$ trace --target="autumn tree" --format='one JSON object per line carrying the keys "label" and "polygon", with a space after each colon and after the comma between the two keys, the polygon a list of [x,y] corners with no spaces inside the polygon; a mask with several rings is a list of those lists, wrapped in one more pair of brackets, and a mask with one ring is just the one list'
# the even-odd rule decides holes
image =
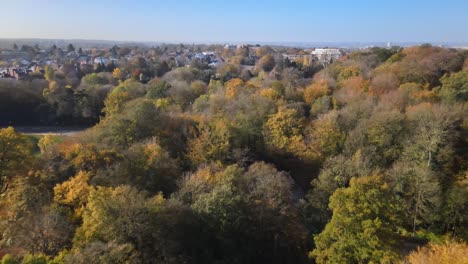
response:
{"label": "autumn tree", "polygon": [[[183,181],[180,190],[174,195],[177,199],[191,206],[204,220],[207,226],[218,235],[210,244],[221,262],[233,260],[240,262],[260,262],[279,263],[301,261],[302,257],[299,249],[304,247],[304,228],[298,221],[298,212],[292,201],[292,181],[288,174],[276,170],[273,166],[261,162],[252,164],[246,171],[236,165],[225,167],[214,164],[202,167]],[[251,248],[257,248],[253,252]]]}
{"label": "autumn tree", "polygon": [[137,250],[143,250],[147,242],[146,241],[151,234],[151,226],[147,224],[163,203],[163,199],[161,195],[149,198],[144,194],[133,188],[126,186],[122,186],[115,188],[109,188],[99,187],[89,193],[87,205],[83,215],[83,224],[78,230],[75,236],[75,242],[79,245],[85,245],[90,242],[97,241],[111,242],[114,241],[119,244],[132,243]]}
{"label": "autumn tree", "polygon": [[266,72],[270,72],[275,66],[276,64],[275,60],[273,56],[269,54],[267,54],[260,59],[258,63],[258,67],[262,70]]}
{"label": "autumn tree", "polygon": [[232,135],[229,127],[224,120],[216,120],[209,124],[201,124],[199,127],[199,133],[197,137],[190,140],[188,144],[188,157],[196,166],[210,161],[227,161],[230,157],[231,143],[230,143]]}
{"label": "autumn tree", "polygon": [[304,101],[309,104],[311,104],[318,98],[329,94],[330,90],[329,85],[327,80],[320,80],[316,82],[315,82],[305,88],[304,93]]}
{"label": "autumn tree", "polygon": [[416,250],[412,252],[406,257],[402,263],[413,264],[433,263],[444,264],[463,264],[468,262],[468,255],[465,253],[468,252],[468,245],[464,242],[450,241],[446,241],[440,244],[434,243],[430,243],[426,246],[420,247]]}
{"label": "autumn tree", "polygon": [[293,153],[299,155],[306,153],[306,147],[304,143],[303,131],[304,129],[304,118],[294,109],[290,109],[283,107],[277,113],[270,116],[264,126],[264,135],[267,148],[278,153]]}
{"label": "autumn tree", "polygon": [[32,145],[28,140],[26,136],[18,133],[11,127],[0,129],[0,192],[4,192],[7,186],[8,179],[9,179],[19,170],[23,170],[28,168],[24,166],[30,165],[29,160],[31,160],[32,149]]}
{"label": "autumn tree", "polygon": [[448,103],[457,102],[466,102],[468,99],[468,70],[464,70],[459,72],[445,75],[440,79],[442,86],[438,90],[439,95],[443,101]]}

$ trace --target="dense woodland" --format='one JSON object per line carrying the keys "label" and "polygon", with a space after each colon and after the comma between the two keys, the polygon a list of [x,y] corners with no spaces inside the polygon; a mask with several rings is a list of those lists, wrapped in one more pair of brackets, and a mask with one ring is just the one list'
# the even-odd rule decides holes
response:
{"label": "dense woodland", "polygon": [[34,76],[26,80],[0,80],[0,119],[4,124],[54,124],[95,125],[77,136],[67,137],[49,135],[37,138],[17,133],[12,127],[0,129],[0,251],[1,263],[344,263],[467,263],[468,219],[468,52],[423,45],[415,47],[386,49],[376,48],[351,53],[325,67],[279,58],[275,49],[264,47],[257,49],[258,60],[250,62],[248,48],[222,52],[226,62],[215,69],[197,61],[179,68],[174,62],[158,59],[159,49],[135,51],[155,53],[152,61],[137,59],[108,68],[90,69],[87,73],[65,65],[61,70],[45,69],[44,76]]}

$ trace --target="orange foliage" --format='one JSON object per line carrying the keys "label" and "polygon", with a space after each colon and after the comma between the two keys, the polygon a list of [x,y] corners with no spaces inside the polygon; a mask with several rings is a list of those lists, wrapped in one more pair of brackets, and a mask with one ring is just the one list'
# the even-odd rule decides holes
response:
{"label": "orange foliage", "polygon": [[343,88],[342,88],[335,93],[335,97],[338,103],[341,104],[346,104],[359,99],[360,98],[365,96],[364,91],[367,91],[369,83],[366,79],[365,81],[362,77],[357,77],[350,79],[346,80],[343,84]]}
{"label": "orange foliage", "polygon": [[436,100],[436,93],[435,95],[434,91],[424,90],[420,90],[422,91],[417,91],[411,94],[411,97],[419,101],[430,101],[432,102]]}
{"label": "orange foliage", "polygon": [[322,80],[313,83],[307,87],[304,91],[304,100],[305,102],[310,104],[314,102],[314,100],[322,96],[326,95],[330,93],[330,89],[327,81],[326,80]]}
{"label": "orange foliage", "polygon": [[424,247],[419,248],[406,257],[402,264],[468,264],[468,244],[461,242],[450,242],[448,241],[440,245],[432,243]]}
{"label": "orange foliage", "polygon": [[369,87],[369,81],[364,79],[361,77],[356,77],[348,79],[347,80],[343,82],[342,86],[345,87],[358,91],[367,91]]}
{"label": "orange foliage", "polygon": [[408,112],[412,112],[427,111],[432,109],[432,104],[427,102],[424,102],[416,105],[408,106],[406,110]]}

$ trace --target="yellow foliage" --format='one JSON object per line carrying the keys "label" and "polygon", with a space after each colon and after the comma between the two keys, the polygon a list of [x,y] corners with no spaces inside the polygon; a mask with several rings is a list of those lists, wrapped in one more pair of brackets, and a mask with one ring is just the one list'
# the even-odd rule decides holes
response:
{"label": "yellow foliage", "polygon": [[192,176],[195,180],[194,182],[206,182],[213,185],[222,180],[222,173],[223,169],[222,165],[218,162],[203,167],[198,169]]}
{"label": "yellow foliage", "polygon": [[53,150],[53,149],[59,141],[59,139],[56,135],[48,134],[39,139],[38,146],[40,150],[41,154],[45,154]]}
{"label": "yellow foliage", "polygon": [[209,124],[204,124],[200,126],[201,133],[195,138],[189,141],[189,151],[188,156],[193,163],[197,165],[207,162],[211,160],[220,161],[227,159],[231,145],[230,144],[231,135],[228,124],[223,120],[217,120]]}
{"label": "yellow foliage", "polygon": [[71,144],[64,143],[60,145],[60,151],[65,158],[69,160],[73,166],[82,170],[89,171],[94,171],[100,168],[108,166],[112,162],[120,156],[114,149],[105,150],[101,150],[97,148],[95,144],[81,144],[77,143]]}
{"label": "yellow foliage", "polygon": [[120,68],[116,68],[113,70],[113,74],[112,74],[114,78],[118,78],[120,74],[121,71]]}
{"label": "yellow foliage", "polygon": [[169,104],[169,99],[165,98],[159,98],[154,101],[155,106],[159,108],[162,108],[163,109],[168,107],[170,103]]}
{"label": "yellow foliage", "polygon": [[226,82],[225,86],[226,90],[226,95],[228,98],[232,98],[239,94],[240,91],[244,84],[243,80],[238,78],[234,78],[236,79],[232,79],[227,82]]}
{"label": "yellow foliage", "polygon": [[32,145],[26,136],[16,132],[13,127],[6,128],[0,129],[0,192],[3,185],[4,177],[8,177],[20,170],[27,168],[28,163],[31,159],[32,149]]}
{"label": "yellow foliage", "polygon": [[125,72],[124,72],[119,68],[115,68],[112,74],[113,77],[119,80],[124,80],[125,78]]}
{"label": "yellow foliage", "polygon": [[86,202],[88,198],[89,193],[92,188],[89,184],[90,174],[82,171],[80,171],[77,175],[66,181],[60,184],[57,184],[54,188],[54,201],[61,204],[72,206],[74,210],[77,217],[81,217],[84,210]]}
{"label": "yellow foliage", "polygon": [[338,79],[340,82],[354,77],[360,76],[361,72],[361,70],[359,66],[355,65],[351,65],[343,68],[338,77]]}
{"label": "yellow foliage", "polygon": [[125,92],[111,92],[107,97],[105,100],[104,105],[105,103],[105,109],[104,107],[103,112],[107,115],[105,116],[109,116],[118,112],[123,108],[124,103],[130,100],[130,95],[128,92],[124,91]]}
{"label": "yellow foliage", "polygon": [[307,103],[311,104],[315,101],[314,100],[322,96],[327,95],[330,91],[327,80],[320,80],[320,81],[313,83],[307,87],[304,91],[304,101]]}
{"label": "yellow foliage", "polygon": [[427,246],[418,248],[418,250],[411,253],[405,259],[401,264],[468,264],[468,244],[463,242],[446,241],[444,244],[437,244],[431,243]]}
{"label": "yellow foliage", "polygon": [[321,116],[313,122],[311,132],[312,141],[312,145],[313,149],[325,156],[336,154],[343,144],[345,139],[345,133],[342,132],[336,122],[337,115],[336,112],[331,112],[327,114],[322,116]]}
{"label": "yellow foliage", "polygon": [[303,134],[304,127],[303,123],[304,121],[304,117],[298,117],[297,111],[293,109],[288,109],[284,107],[280,107],[278,113],[271,115],[264,127],[265,142],[268,148],[271,148],[273,151],[281,153],[282,152],[292,154],[302,159],[311,160],[315,159],[316,155],[305,143]]}
{"label": "yellow foliage", "polygon": [[275,90],[272,88],[266,88],[268,89],[263,89],[259,91],[260,95],[267,98],[274,100],[281,98],[281,94],[276,90]]}

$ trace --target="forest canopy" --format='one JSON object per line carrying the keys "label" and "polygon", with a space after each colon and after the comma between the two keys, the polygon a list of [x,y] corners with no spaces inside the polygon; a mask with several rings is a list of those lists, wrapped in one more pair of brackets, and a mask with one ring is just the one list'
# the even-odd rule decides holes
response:
{"label": "forest canopy", "polygon": [[[148,49],[121,47],[92,52],[124,58],[117,64],[99,65],[92,69],[66,61],[61,68],[46,67],[42,73],[22,79],[0,79],[0,123],[6,127],[0,130],[0,263],[356,263],[436,263],[450,252],[457,255],[457,263],[466,263],[468,234],[468,52],[426,45],[403,48],[374,48],[352,52],[326,65],[301,59],[291,60],[277,55],[306,52],[278,47],[243,46],[234,50],[214,45],[196,47],[199,52],[213,50],[220,54],[224,63],[214,66],[205,61],[192,59],[186,65],[165,55],[188,48],[175,45]],[[73,136],[47,135],[38,137],[21,134],[9,125],[77,125],[90,128]]]}

